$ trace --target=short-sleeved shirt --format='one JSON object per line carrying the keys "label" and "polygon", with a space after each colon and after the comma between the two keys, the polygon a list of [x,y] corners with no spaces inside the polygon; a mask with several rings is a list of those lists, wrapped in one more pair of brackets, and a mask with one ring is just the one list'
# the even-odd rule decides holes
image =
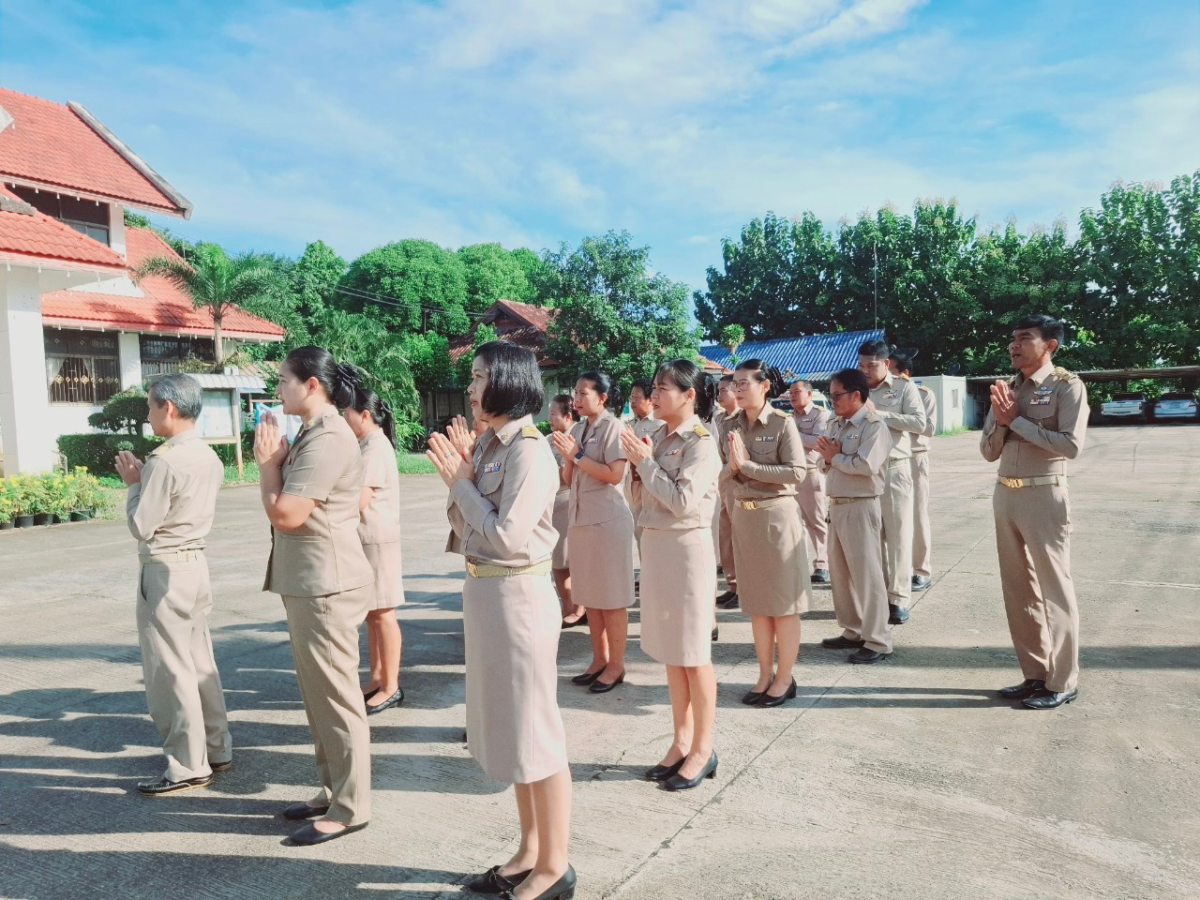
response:
{"label": "short-sleeved shirt", "polygon": [[375,575],[363,551],[358,532],[362,480],[362,461],[358,441],[343,418],[332,407],[305,424],[292,445],[282,468],[283,492],[317,501],[313,511],[302,525],[293,531],[272,530],[273,542],[264,589],[286,596],[317,597],[348,591],[373,583]]}
{"label": "short-sleeved shirt", "polygon": [[1019,413],[1009,428],[999,426],[990,407],[985,421],[981,442],[981,452],[988,461],[999,460],[998,476],[1020,478],[1067,474],[1067,460],[1075,458],[1083,448],[1089,411],[1085,386],[1078,377],[1064,369],[1047,364],[1027,379],[1019,373],[1011,382]]}
{"label": "short-sleeved shirt", "polygon": [[643,528],[662,530],[686,530],[711,527],[718,496],[717,480],[722,466],[714,438],[694,415],[674,430],[660,429],[655,432],[653,454],[636,466],[642,478],[642,499],[637,524]]}
{"label": "short-sleeved shirt", "polygon": [[921,433],[910,433],[912,452],[929,451],[931,444],[931,439],[936,430],[937,418],[937,403],[936,396],[932,390],[922,385],[917,385],[918,394],[925,409],[927,420],[926,428]]}
{"label": "short-sleeved shirt", "polygon": [[[880,385],[870,390],[870,400],[874,403],[878,417],[892,430],[899,433],[920,434],[928,426],[925,407],[919,396],[916,386],[910,380],[887,373]],[[912,456],[912,439],[896,440],[891,453],[891,459],[906,459]]]}
{"label": "short-sleeved shirt", "polygon": [[884,492],[884,471],[894,444],[900,440],[900,435],[890,430],[876,413],[864,405],[849,419],[835,418],[830,425],[828,438],[841,442],[841,452],[834,456],[831,463],[826,463],[822,457],[822,467],[826,473],[826,492],[831,498],[878,497]]}
{"label": "short-sleeved shirt", "polygon": [[[569,521],[571,525],[594,525],[612,521],[628,511],[628,504],[623,494],[621,482],[613,485],[601,481],[584,472],[579,466],[574,466],[573,471],[569,509]],[[607,465],[627,458],[619,440],[623,424],[606,410],[593,423],[586,417],[574,426],[571,433],[587,458]]]}
{"label": "short-sleeved shirt", "polygon": [[[565,459],[557,449],[552,442],[548,442],[553,457],[560,471],[565,465]],[[560,476],[557,493],[562,494],[569,494],[570,490],[570,486],[563,483]]]}
{"label": "short-sleeved shirt", "polygon": [[477,440],[473,456],[474,480],[456,480],[450,491],[447,514],[453,528],[446,549],[481,564],[515,567],[532,565],[550,559],[559,536],[553,525],[553,506],[559,478],[549,443],[532,423],[531,416],[507,422],[498,433],[490,428]]}
{"label": "short-sleeved shirt", "polygon": [[148,556],[203,549],[214,519],[217,494],[224,480],[224,468],[216,454],[198,435],[194,428],[169,439],[149,454],[142,471],[141,481],[129,488],[126,510],[128,526],[138,541],[139,555]]}
{"label": "short-sleeved shirt", "polygon": [[793,416],[800,434],[801,441],[806,451],[806,456],[810,469],[818,467],[822,457],[816,449],[818,437],[826,434],[829,424],[833,417],[830,411],[811,403],[807,410],[793,410]]}
{"label": "short-sleeved shirt", "polygon": [[797,485],[806,477],[807,461],[799,433],[791,415],[767,404],[756,418],[750,420],[743,409],[723,423],[723,432],[726,443],[731,432],[740,432],[747,451],[748,460],[737,474],[731,473],[726,465],[726,477],[731,477],[733,497],[737,500],[761,500],[781,496],[795,496]]}
{"label": "short-sleeved shirt", "polygon": [[360,512],[359,534],[362,544],[394,543],[401,539],[400,524],[400,483],[395,449],[382,430],[376,429],[360,441],[359,445],[362,456],[363,478],[362,486],[373,489],[372,497],[368,506]]}

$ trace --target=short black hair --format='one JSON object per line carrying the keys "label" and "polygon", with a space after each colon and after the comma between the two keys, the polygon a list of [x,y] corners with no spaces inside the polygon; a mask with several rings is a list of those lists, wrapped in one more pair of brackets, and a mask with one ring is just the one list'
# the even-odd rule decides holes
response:
{"label": "short black hair", "polygon": [[1061,348],[1065,335],[1065,328],[1062,321],[1045,314],[1025,316],[1013,325],[1012,330],[1038,330],[1043,340],[1055,340]]}
{"label": "short black hair", "polygon": [[858,355],[871,357],[876,360],[887,360],[891,351],[891,347],[886,341],[880,340],[873,340],[863,343],[858,349]]}
{"label": "short black hair", "polygon": [[540,412],[544,401],[544,390],[536,355],[531,351],[506,341],[497,340],[483,344],[475,352],[475,358],[481,359],[488,368],[488,384],[480,400],[480,409],[489,416],[504,416],[515,419]]}
{"label": "short black hair", "polygon": [[645,398],[649,401],[653,388],[652,380],[647,378],[642,378],[633,381],[630,386],[630,396],[632,396],[632,391],[636,389],[641,390]]}
{"label": "short black hair", "polygon": [[735,371],[748,371],[753,373],[756,382],[761,383],[769,380],[770,384],[767,394],[767,399],[774,399],[782,395],[787,390],[787,381],[777,367],[770,365],[761,359],[754,358],[739,362],[735,367]]}
{"label": "short black hair", "polygon": [[893,351],[889,356],[889,360],[894,361],[901,373],[912,374],[912,356],[898,351]]}
{"label": "short black hair", "polygon": [[579,417],[578,413],[574,409],[573,402],[573,398],[570,394],[562,393],[552,398],[550,402],[551,408],[557,408],[561,414],[570,418],[574,421],[578,421]]}
{"label": "short black hair", "polygon": [[870,393],[870,389],[866,374],[856,368],[847,368],[839,371],[832,376],[831,383],[836,382],[848,393],[858,393],[863,403],[867,403]]}
{"label": "short black hair", "polygon": [[722,374],[718,380],[718,385],[728,382],[733,382],[733,374]]}

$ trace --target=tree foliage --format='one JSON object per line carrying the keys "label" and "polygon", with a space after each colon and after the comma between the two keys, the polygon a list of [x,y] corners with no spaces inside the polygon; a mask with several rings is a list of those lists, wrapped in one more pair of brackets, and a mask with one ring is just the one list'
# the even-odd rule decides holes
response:
{"label": "tree foliage", "polygon": [[338,305],[347,311],[361,312],[399,331],[432,331],[449,337],[466,333],[470,324],[467,307],[467,279],[466,266],[457,254],[430,241],[409,239],[389,244],[362,255],[351,264],[340,286],[354,293],[339,295]]}
{"label": "tree foliage", "polygon": [[498,300],[505,299],[531,303],[537,293],[516,253],[505,250],[499,243],[467,245],[457,252],[464,267],[467,285],[467,298],[466,305],[469,312],[483,313]]}

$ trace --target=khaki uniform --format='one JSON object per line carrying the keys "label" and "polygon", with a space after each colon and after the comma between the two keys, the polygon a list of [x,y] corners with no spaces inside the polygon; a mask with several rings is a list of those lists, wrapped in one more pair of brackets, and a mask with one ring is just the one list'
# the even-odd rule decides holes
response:
{"label": "khaki uniform", "polygon": [[328,819],[350,826],[370,820],[370,753],[366,714],[359,683],[359,630],[373,601],[375,575],[359,541],[359,508],[363,481],[362,460],[358,442],[342,417],[332,407],[304,425],[291,447],[282,469],[283,493],[318,501],[308,519],[297,529],[287,532],[274,529],[264,589],[281,595],[285,608],[299,687],[315,745],[317,765],[323,789],[313,800],[314,805],[329,805]]}
{"label": "khaki uniform", "polygon": [[138,540],[140,564],[136,616],[148,710],[161,736],[168,765],[163,777],[172,782],[210,775],[212,762],[224,763],[233,757],[223,691],[214,658],[207,618],[213,604],[204,542],[214,520],[217,494],[224,480],[224,469],[218,457],[193,429],[170,439],[147,456],[140,482],[129,487],[126,510],[129,529]]}
{"label": "khaki uniform", "polygon": [[827,507],[824,475],[820,468],[821,456],[816,451],[817,442],[820,436],[825,435],[833,417],[831,412],[812,403],[807,410],[792,411],[805,450],[808,469],[807,477],[798,485],[797,496],[802,520],[813,549],[813,570],[828,569],[826,545],[827,539]]}
{"label": "khaki uniform", "polygon": [[726,463],[720,478],[730,483],[733,547],[739,574],[738,590],[740,607],[750,615],[783,616],[807,611],[811,596],[810,568],[795,494],[797,485],[806,477],[807,467],[803,446],[791,415],[767,404],[758,417],[750,421],[743,410],[725,424],[725,443],[732,432],[740,432],[749,458],[738,474],[733,474]]}
{"label": "khaki uniform", "polygon": [[664,427],[655,433],[653,455],[637,465],[643,488],[639,523],[643,530],[641,641],[644,652],[665,665],[695,667],[711,663],[712,598],[716,588],[715,562],[710,529],[718,499],[717,483],[722,464],[712,435],[695,415],[670,432]]}
{"label": "khaki uniform", "polygon": [[[719,561],[730,590],[737,592],[736,562],[733,551],[733,535],[731,512],[733,503],[732,480],[721,478],[718,485],[718,537],[717,544]],[[735,416],[729,416],[719,407],[713,417],[713,433],[723,467],[727,462],[728,439],[726,427]]]}
{"label": "khaki uniform", "polygon": [[933,391],[922,385],[917,385],[919,395],[925,409],[927,420],[926,428],[920,433],[910,433],[912,458],[911,465],[914,505],[913,546],[912,562],[913,574],[928,578],[932,577],[931,560],[931,522],[929,512],[929,454],[932,436],[936,433],[937,413],[937,400]]}
{"label": "khaki uniform", "polygon": [[[573,469],[569,509],[573,601],[586,608],[603,609],[619,609],[631,607],[634,601],[633,553],[634,522],[620,484],[612,485],[593,478],[576,465]],[[626,457],[619,441],[623,424],[606,410],[593,425],[586,417],[573,427],[572,433],[589,459],[607,464]]]}
{"label": "khaki uniform", "polygon": [[1068,371],[1047,364],[1028,379],[1019,374],[1011,382],[1020,414],[1008,428],[997,425],[993,411],[989,408],[981,440],[981,454],[989,461],[999,460],[998,482],[994,490],[993,503],[1002,588],[1010,633],[1025,678],[1043,680],[1050,691],[1061,692],[1076,688],[1079,676],[1077,603],[1070,571],[1070,507],[1067,483],[1067,460],[1075,458],[1083,448],[1089,411],[1084,383]]}
{"label": "khaki uniform", "polygon": [[549,443],[527,417],[505,423],[499,432],[489,429],[477,441],[473,456],[474,480],[457,480],[450,490],[448,512],[452,530],[447,550],[466,556],[467,576],[463,590],[466,673],[466,717],[470,751],[488,776],[502,782],[528,784],[552,776],[567,767],[565,733],[557,701],[557,656],[561,625],[560,607],[548,575],[557,536],[551,520],[559,478]]}
{"label": "khaki uniform", "polygon": [[880,653],[890,653],[892,648],[881,542],[883,525],[879,498],[884,491],[886,467],[893,442],[893,435],[876,414],[864,406],[848,420],[837,418],[831,423],[829,437],[841,443],[841,451],[828,464],[822,459],[829,499],[829,558],[832,593],[836,617],[845,637],[851,640],[863,640],[867,648]]}
{"label": "khaki uniform", "polygon": [[363,486],[373,489],[372,499],[367,508],[361,511],[358,532],[366,556],[376,577],[372,609],[390,609],[405,603],[403,590],[400,518],[400,490],[398,466],[394,447],[383,432],[377,428],[359,443],[363,466]]}
{"label": "khaki uniform", "polygon": [[870,400],[874,403],[878,417],[892,432],[892,447],[885,473],[884,488],[880,501],[883,524],[883,552],[884,568],[889,603],[907,608],[911,599],[913,528],[913,489],[911,467],[911,440],[907,435],[922,432],[926,427],[926,412],[915,385],[910,381],[888,373],[880,385],[870,391]]}
{"label": "khaki uniform", "polygon": [[[642,531],[641,527],[638,523],[638,514],[641,507],[642,489],[639,475],[633,467],[627,467],[625,481],[625,494],[631,514],[634,520],[634,538],[640,550]],[[629,424],[638,440],[648,437],[653,439],[654,435],[663,428],[664,423],[650,417],[636,418]]]}
{"label": "khaki uniform", "polygon": [[549,443],[551,451],[560,472],[560,477],[554,503],[552,524],[558,534],[557,540],[552,557],[552,567],[557,570],[569,570],[568,542],[570,487],[561,481],[561,471],[565,464],[565,460],[553,444]]}

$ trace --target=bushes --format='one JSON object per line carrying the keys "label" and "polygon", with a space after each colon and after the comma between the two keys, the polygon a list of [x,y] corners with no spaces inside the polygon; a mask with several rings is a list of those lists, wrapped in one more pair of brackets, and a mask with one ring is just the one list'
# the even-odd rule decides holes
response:
{"label": "bushes", "polygon": [[158,438],[147,438],[136,435],[90,434],[61,435],[58,439],[58,450],[66,456],[68,465],[72,467],[82,467],[97,475],[115,475],[114,459],[119,450],[129,450],[142,460],[163,441]]}
{"label": "bushes", "polygon": [[78,467],[70,474],[19,475],[0,479],[0,522],[6,522],[15,517],[25,515],[52,514],[64,519],[68,517],[71,512],[94,509],[101,504],[103,494],[98,480],[82,467]]}

